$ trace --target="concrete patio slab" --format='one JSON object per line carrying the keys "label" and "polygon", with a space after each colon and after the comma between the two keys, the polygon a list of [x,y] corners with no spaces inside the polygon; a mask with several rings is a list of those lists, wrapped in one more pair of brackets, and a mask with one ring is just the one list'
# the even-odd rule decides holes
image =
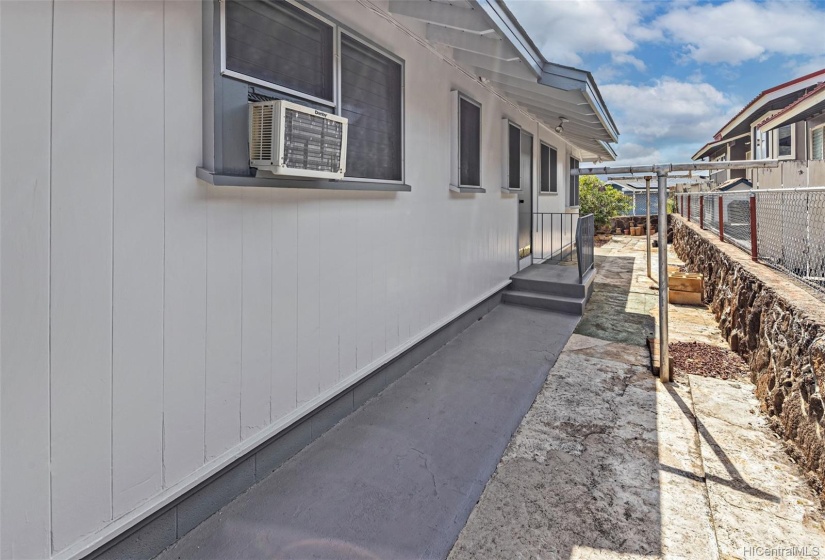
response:
{"label": "concrete patio slab", "polygon": [[287,462],[266,479],[250,489],[160,555],[160,559],[295,558],[442,558],[446,557],[520,421],[527,412],[579,317],[502,304]]}
{"label": "concrete patio slab", "polygon": [[[740,559],[760,557],[813,557],[825,555],[825,535],[821,510],[798,467],[789,458],[761,414],[750,383],[681,375],[665,386],[650,374],[643,337],[653,332],[658,311],[658,292],[646,273],[644,238],[618,237],[596,251],[598,269],[594,294],[583,318],[551,372],[533,407],[524,419],[450,555],[451,560],[499,558],[603,560],[668,558],[677,559]],[[728,347],[707,307],[669,306],[671,342],[696,341],[724,348]],[[669,263],[681,264],[669,250]],[[658,270],[655,252],[652,271]]]}
{"label": "concrete patio slab", "polygon": [[736,558],[761,555],[747,551],[760,547],[776,550],[798,548],[800,552],[783,556],[825,556],[825,522],[816,497],[784,450],[780,441],[769,428],[766,420],[759,412],[759,404],[749,383],[734,382],[689,375],[701,443],[709,496],[720,551],[724,557]]}
{"label": "concrete patio slab", "polygon": [[699,445],[691,419],[685,415],[672,395],[650,375],[645,348],[574,335],[549,375],[542,390],[513,439],[450,556],[451,560],[478,558],[531,558],[554,559],[583,558],[651,558],[665,551],[668,558],[716,558],[716,547],[707,497],[703,483]]}

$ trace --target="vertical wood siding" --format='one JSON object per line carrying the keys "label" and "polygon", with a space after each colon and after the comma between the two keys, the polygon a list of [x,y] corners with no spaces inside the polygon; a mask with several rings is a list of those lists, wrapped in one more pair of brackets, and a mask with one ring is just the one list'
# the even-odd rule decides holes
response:
{"label": "vertical wood siding", "polygon": [[112,349],[114,121],[113,99],[114,79],[114,2],[90,1],[55,1],[53,42],[52,125],[51,300],[51,423],[52,529],[54,550],[59,550],[112,519]]}
{"label": "vertical wood siding", "polygon": [[45,558],[51,553],[50,493],[49,258],[50,232],[51,156],[52,3],[20,1],[0,2],[0,101],[0,144],[2,148],[0,172],[0,307],[0,396],[1,402],[0,500],[0,558]]}
{"label": "vertical wood siding", "polygon": [[[412,193],[380,193],[210,187],[194,178],[202,157],[201,3],[194,1],[2,1],[2,189],[0,193],[0,266],[2,421],[2,557],[45,557],[74,546],[139,508],[152,505],[236,451],[239,445],[376,363],[506,280],[516,269],[516,197],[501,192],[501,118],[505,114],[532,131],[535,125],[373,14],[350,2],[326,2],[321,9],[405,59],[405,171]],[[450,89],[460,88],[482,102],[482,181],[486,194],[464,195],[449,192]],[[564,196],[543,203],[542,211],[563,211]],[[537,136],[567,150],[550,132],[541,130]]]}
{"label": "vertical wood siding", "polygon": [[114,136],[112,326],[112,481],[114,517],[122,515],[162,489],[164,249],[164,113],[164,83],[163,66],[164,38],[163,3],[128,0],[117,3],[114,15]]}

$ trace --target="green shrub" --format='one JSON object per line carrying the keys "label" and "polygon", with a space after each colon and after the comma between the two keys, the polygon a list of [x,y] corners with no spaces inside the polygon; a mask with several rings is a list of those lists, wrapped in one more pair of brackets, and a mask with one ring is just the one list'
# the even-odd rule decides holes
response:
{"label": "green shrub", "polygon": [[580,181],[580,206],[579,210],[581,215],[593,214],[596,227],[608,226],[612,217],[628,214],[632,209],[632,204],[630,198],[612,187],[607,186],[595,176],[581,176]]}

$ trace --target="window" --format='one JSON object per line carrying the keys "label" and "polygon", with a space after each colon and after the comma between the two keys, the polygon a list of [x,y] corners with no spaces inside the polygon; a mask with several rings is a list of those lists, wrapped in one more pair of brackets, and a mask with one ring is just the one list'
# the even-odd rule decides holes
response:
{"label": "window", "polygon": [[508,121],[508,175],[507,186],[509,190],[519,190],[521,187],[520,175],[521,170],[520,165],[520,159],[521,129]]}
{"label": "window", "polygon": [[[570,194],[568,204],[571,207],[579,205],[579,175],[575,176],[571,175],[570,184]],[[570,170],[579,169],[579,160],[571,157],[570,160]]]}
{"label": "window", "polygon": [[820,126],[820,127],[813,129],[811,135],[811,159],[816,160],[821,160],[825,159],[825,126]]}
{"label": "window", "polygon": [[451,189],[461,192],[483,192],[481,185],[481,165],[480,161],[481,131],[481,108],[480,104],[458,92],[452,91],[452,98],[451,179]]}
{"label": "window", "polygon": [[[238,79],[249,84],[249,100],[286,99],[340,115],[348,119],[346,180],[403,183],[403,62],[365,41],[332,21],[291,0],[224,0],[220,2],[222,39],[221,74],[232,79],[231,95],[238,95]],[[224,87],[221,95],[227,96],[231,89]],[[225,131],[242,126],[234,122]],[[242,165],[232,159],[235,170]],[[228,160],[224,149],[224,166]]]}
{"label": "window", "polygon": [[540,145],[540,193],[557,193],[557,150],[546,144],[542,143]]}
{"label": "window", "polygon": [[401,65],[347,35],[341,37],[341,115],[348,118],[347,159],[347,176],[352,177],[398,181],[402,180],[401,159],[402,145],[401,102]]}
{"label": "window", "polygon": [[318,101],[334,102],[333,62],[334,58],[334,28],[328,24],[287,2],[271,2],[255,1],[251,2],[230,1],[222,3],[225,7],[225,50],[224,73],[289,93],[303,94]]}
{"label": "window", "polygon": [[793,157],[793,125],[790,124],[782,126],[777,129],[777,155],[779,159]]}

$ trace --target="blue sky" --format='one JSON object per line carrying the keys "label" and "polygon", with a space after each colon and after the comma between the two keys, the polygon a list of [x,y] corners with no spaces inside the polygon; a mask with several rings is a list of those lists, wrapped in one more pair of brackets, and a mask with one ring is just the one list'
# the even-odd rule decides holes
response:
{"label": "blue sky", "polygon": [[825,0],[730,0],[707,2],[691,0],[506,0],[510,8],[549,60],[592,71],[621,133],[617,148],[620,163],[686,162],[734,114],[761,91],[788,80],[825,67]]}

